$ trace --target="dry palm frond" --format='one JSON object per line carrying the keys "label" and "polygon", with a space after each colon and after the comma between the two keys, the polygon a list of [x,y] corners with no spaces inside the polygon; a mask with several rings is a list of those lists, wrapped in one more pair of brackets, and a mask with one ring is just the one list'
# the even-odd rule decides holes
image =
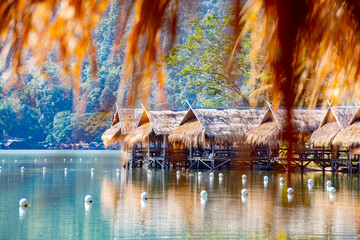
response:
{"label": "dry palm frond", "polygon": [[[279,93],[285,104],[290,107],[298,103],[303,104],[305,100],[310,102],[313,107],[321,95],[326,99],[333,99],[335,104],[352,101],[353,97],[357,97],[359,86],[360,55],[352,53],[360,51],[360,35],[358,30],[360,26],[360,5],[358,1],[347,0],[305,1],[291,1],[283,0],[277,1],[249,0],[243,9],[242,16],[243,30],[240,36],[244,36],[249,30],[253,34],[253,62],[261,52],[266,60],[266,70],[270,76],[263,84],[274,83],[274,92]],[[304,98],[307,92],[311,93],[309,100]],[[280,101],[276,97],[274,101]]]}
{"label": "dry palm frond", "polygon": [[[108,6],[109,0],[95,1],[96,0],[58,1],[51,0],[35,1],[13,0],[15,1],[0,1],[0,39],[4,45],[0,50],[1,59],[11,56],[12,73],[10,78],[7,82],[7,89],[20,84],[20,79],[21,70],[27,67],[26,59],[28,54],[34,56],[36,62],[39,66],[46,58],[48,53],[56,47],[60,50],[59,61],[63,67],[64,72],[69,73],[76,79],[72,81],[68,74],[63,80],[66,84],[73,84],[76,93],[79,94],[80,78],[80,73],[82,61],[85,57],[89,56],[93,62],[96,62],[95,47],[91,33],[100,20],[102,15]],[[93,64],[93,71],[96,72],[96,64]],[[77,60],[74,64],[73,59],[75,55]]]}

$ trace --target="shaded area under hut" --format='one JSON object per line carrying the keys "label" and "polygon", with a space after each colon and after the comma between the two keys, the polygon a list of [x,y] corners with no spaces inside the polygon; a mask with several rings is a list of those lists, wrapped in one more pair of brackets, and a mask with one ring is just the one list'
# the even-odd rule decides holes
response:
{"label": "shaded area under hut", "polygon": [[[286,123],[286,109],[282,108],[277,108],[276,110],[270,107],[258,126],[251,130],[247,134],[247,142],[254,147],[254,163],[268,169],[274,167],[279,164],[282,164],[285,159],[287,152],[287,143],[282,141]],[[304,151],[306,139],[319,127],[327,110],[317,109],[312,109],[294,108],[292,111],[292,123],[294,132],[293,133],[294,138],[297,139],[297,146],[294,146],[294,152],[290,154],[294,157],[301,158],[301,151]]]}
{"label": "shaded area under hut", "polygon": [[249,158],[249,146],[245,143],[245,134],[250,130],[258,125],[266,111],[265,109],[242,108],[226,109],[196,109],[190,108],[180,125],[171,132],[168,139],[170,143],[182,145],[188,149],[188,156],[185,162],[180,163],[176,166],[192,167],[202,165],[211,169],[216,169],[228,163],[235,158]]}
{"label": "shaded area under hut", "polygon": [[141,117],[137,124],[137,127],[128,133],[123,142],[127,146],[132,148],[132,166],[142,165],[145,160],[148,165],[165,167],[170,159],[170,151],[176,150],[169,148],[167,141],[167,137],[170,133],[181,121],[186,113],[186,111],[176,110],[143,110]]}
{"label": "shaded area under hut", "polygon": [[138,109],[117,109],[112,118],[112,122],[111,127],[104,132],[101,138],[106,148],[110,146],[112,142],[120,142],[124,137],[127,134],[132,130],[135,129],[143,111],[144,110]]}

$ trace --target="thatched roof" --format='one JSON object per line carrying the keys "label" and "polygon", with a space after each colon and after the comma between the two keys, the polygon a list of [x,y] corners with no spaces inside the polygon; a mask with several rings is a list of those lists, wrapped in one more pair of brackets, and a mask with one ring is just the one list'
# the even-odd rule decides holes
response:
{"label": "thatched roof", "polygon": [[357,108],[356,112],[353,116],[348,125],[345,129],[341,129],[335,137],[333,141],[333,145],[338,145],[354,147],[358,147],[360,144],[360,108]]}
{"label": "thatched roof", "polygon": [[186,115],[180,124],[169,136],[169,142],[181,142],[188,146],[192,144],[205,146],[209,141],[209,139],[213,139],[217,142],[242,140],[247,132],[259,124],[262,118],[265,113],[264,109],[237,108],[231,109],[196,109],[190,108]]}
{"label": "thatched roof", "polygon": [[311,136],[309,139],[312,144],[320,146],[323,145],[331,145],[334,139],[339,132],[347,127],[354,116],[357,110],[356,108],[352,107],[334,107],[330,106],[328,109],[320,126]]}
{"label": "thatched roof", "polygon": [[119,122],[112,126],[104,132],[101,138],[103,142],[105,147],[106,147],[110,146],[112,142],[112,138],[117,134],[115,133],[121,132],[120,128],[120,124]]}
{"label": "thatched roof", "polygon": [[104,132],[101,138],[105,146],[105,147],[109,146],[112,142],[121,140],[124,136],[136,127],[137,123],[138,123],[143,110],[137,109],[118,109],[116,113],[114,115],[112,121],[112,126]]}
{"label": "thatched roof", "polygon": [[[269,108],[261,122],[260,125],[247,133],[247,140],[250,144],[257,145],[268,145],[266,144],[275,145],[281,138],[281,133],[284,132],[286,124],[286,109],[282,108],[278,108],[276,111],[271,108]],[[295,134],[309,134],[316,130],[319,126],[321,122],[326,111],[319,109],[306,109],[294,108],[292,111],[292,119],[293,129]]]}
{"label": "thatched roof", "polygon": [[144,110],[139,122],[138,121],[137,127],[130,132],[128,134],[123,141],[128,145],[133,145],[140,142],[147,143],[150,134],[153,134],[155,136],[162,136],[167,135],[178,125],[185,115],[187,111],[175,110]]}

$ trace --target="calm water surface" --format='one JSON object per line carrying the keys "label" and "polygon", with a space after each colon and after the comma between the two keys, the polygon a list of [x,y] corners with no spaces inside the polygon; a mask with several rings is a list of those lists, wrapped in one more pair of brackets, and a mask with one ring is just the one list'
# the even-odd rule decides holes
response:
{"label": "calm water surface", "polygon": [[[146,169],[121,170],[121,174],[116,174],[116,169],[121,167],[118,151],[0,151],[0,157],[2,169],[0,173],[0,239],[123,239],[142,238],[146,239],[165,238],[225,238],[264,239],[283,238],[304,239],[319,238],[358,239],[360,232],[360,182],[359,175],[320,173],[292,174],[289,178],[286,174],[261,171],[221,171],[224,175],[223,181],[218,180],[219,171],[215,171],[215,177],[210,180],[208,171],[202,169],[203,175],[199,180],[196,172],[191,176],[176,177],[176,170],[168,170],[154,169],[148,178]],[[330,179],[337,191],[334,195],[329,195],[324,183]],[[19,208],[19,199],[26,197],[31,204],[26,210]],[[208,191],[208,202],[202,202],[199,195],[202,190]],[[93,196],[94,202],[90,205],[84,204],[84,197],[89,194]],[[148,202],[142,202],[139,195],[146,191],[150,196]],[[287,187],[293,187],[295,191],[293,197],[287,195]],[[248,198],[242,197],[240,191],[244,188],[248,189]],[[314,181],[313,189],[309,189],[307,181],[311,177]],[[284,185],[280,184],[279,177],[283,177],[287,180]],[[263,176],[269,176],[268,185],[264,184]],[[246,182],[241,180],[244,173],[248,176]],[[21,166],[25,166],[25,172],[21,173]],[[91,174],[90,168],[95,168],[95,173]],[[70,170],[64,175],[65,166]],[[43,173],[44,165],[48,169]]]}

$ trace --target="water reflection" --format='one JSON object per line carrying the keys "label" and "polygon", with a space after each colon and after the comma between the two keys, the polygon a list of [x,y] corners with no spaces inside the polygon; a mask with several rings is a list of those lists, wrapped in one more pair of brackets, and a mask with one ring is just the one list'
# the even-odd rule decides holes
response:
{"label": "water reflection", "polygon": [[[88,158],[84,157],[82,164],[75,160],[80,158],[74,157],[73,163],[63,163],[64,156],[60,156],[56,159],[48,157],[48,168],[47,175],[43,180],[41,167],[34,167],[34,156],[29,156],[29,164],[19,158],[19,166],[14,166],[14,158],[7,160],[0,177],[0,222],[5,224],[0,224],[0,236],[5,239],[14,239],[35,238],[41,233],[45,240],[55,236],[66,239],[91,238],[97,239],[138,238],[218,238],[268,239],[285,238],[341,238],[345,236],[356,237],[360,230],[360,190],[360,178],[358,174],[300,173],[291,174],[281,187],[279,183],[282,174],[267,172],[222,171],[224,178],[219,178],[219,172],[214,170],[214,178],[210,178],[210,172],[203,172],[203,176],[200,180],[195,172],[177,177],[176,170],[152,170],[151,181],[148,181],[147,171],[143,169],[121,169],[118,175],[115,170],[121,167],[116,158],[113,162],[101,157],[94,165],[94,155]],[[25,197],[33,199],[31,209],[25,210],[19,209],[13,200]],[[246,188],[250,196],[242,196],[241,191],[244,187],[242,181],[242,174],[247,174]],[[336,195],[327,193],[326,180],[331,180],[332,186],[336,188]],[[84,204],[84,197],[90,193],[95,199],[93,204]],[[202,200],[199,193],[205,189],[208,193],[207,202]],[[150,195],[148,201],[141,200],[141,192],[146,192]],[[287,191],[288,187],[294,188],[294,196],[288,196]],[[96,168],[96,174],[90,177],[90,167]],[[71,169],[65,180],[64,166]],[[22,176],[19,168],[23,165],[27,168]],[[313,184],[308,185],[308,179],[313,179]],[[264,176],[268,176],[268,181],[264,181]],[[10,237],[8,233],[17,233]]]}
{"label": "water reflection", "polygon": [[[247,180],[251,199],[241,194],[242,179],[235,172],[229,171],[224,177],[226,184],[222,188],[217,184],[213,184],[216,179],[206,178],[200,180],[198,176],[183,178],[178,178],[175,172],[170,171],[160,172],[153,170],[153,178],[150,187],[146,180],[146,172],[139,170],[129,170],[133,175],[128,174],[126,179],[122,178],[120,183],[109,178],[103,178],[101,197],[104,217],[115,226],[115,224],[135,226],[139,222],[147,226],[141,234],[146,234],[149,226],[159,226],[152,230],[157,237],[164,233],[171,234],[165,229],[172,229],[175,235],[185,236],[183,231],[190,232],[199,231],[206,236],[219,236],[226,233],[234,234],[239,237],[244,232],[250,237],[267,237],[276,238],[285,233],[306,237],[319,235],[324,236],[343,233],[342,227],[348,224],[353,227],[349,234],[356,234],[360,222],[354,225],[355,213],[354,208],[358,211],[360,207],[355,205],[356,200],[348,197],[346,193],[341,193],[342,199],[335,201],[351,202],[350,206],[342,203],[338,205],[344,212],[337,211],[332,212],[330,205],[334,202],[335,195],[327,193],[321,189],[323,175],[316,173],[311,174],[316,181],[314,185],[308,184],[298,173],[292,176],[291,182],[296,194],[287,194],[287,181],[278,186],[276,181],[263,181],[263,177],[260,172],[254,174],[251,179]],[[150,193],[152,203],[140,200],[140,195],[146,189]],[[202,189],[209,190],[210,194],[207,199],[201,198],[200,193]],[[342,177],[333,182],[342,185]],[[354,217],[351,222],[345,213],[348,213]],[[240,196],[241,204],[236,200]],[[312,195],[309,194],[308,189],[312,190]],[[250,224],[253,220],[257,224]],[[261,190],[265,187],[267,191]]]}

